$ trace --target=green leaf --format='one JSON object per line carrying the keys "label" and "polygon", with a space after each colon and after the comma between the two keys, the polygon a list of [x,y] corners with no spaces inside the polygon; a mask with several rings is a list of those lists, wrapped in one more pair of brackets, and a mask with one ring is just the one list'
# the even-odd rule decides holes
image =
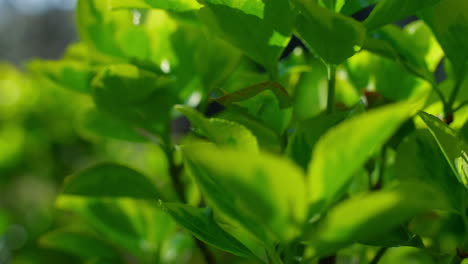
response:
{"label": "green leaf", "polygon": [[105,113],[101,112],[94,108],[90,108],[80,116],[79,124],[84,131],[85,129],[85,133],[91,133],[97,135],[101,137],[105,137],[122,140],[138,142],[143,142],[148,140],[138,133],[124,122],[109,115]]}
{"label": "green leaf", "polygon": [[295,0],[302,11],[296,22],[295,29],[302,40],[326,62],[332,64],[340,64],[360,50],[364,42],[366,35],[366,30],[362,24],[349,17],[342,15],[321,7],[313,1],[301,0]]}
{"label": "green leaf", "polygon": [[222,250],[233,254],[239,256],[247,258],[256,258],[249,249],[248,249],[232,236],[221,228],[214,220],[209,209],[196,208],[188,205],[177,203],[164,203],[163,207],[177,223],[185,228],[196,236],[196,237],[204,242]]}
{"label": "green leaf", "polygon": [[189,107],[178,105],[176,109],[187,117],[195,128],[199,129],[201,133],[211,141],[219,146],[229,147],[251,152],[258,152],[258,145],[255,136],[245,127],[237,123],[231,121],[215,118],[206,118],[201,114]]}
{"label": "green leaf", "polygon": [[434,190],[430,186],[419,183],[405,183],[393,189],[376,192],[353,198],[341,203],[330,210],[324,218],[320,220],[316,226],[306,233],[305,242],[311,246],[311,250],[318,256],[327,256],[348,245],[358,241],[384,234],[403,223],[412,217],[425,212],[436,209],[446,209],[447,207],[444,197],[438,192]]}
{"label": "green leaf", "polygon": [[34,60],[28,64],[28,68],[33,72],[43,77],[60,86],[82,93],[90,93],[91,91],[90,83],[95,74],[95,73],[91,66],[86,62],[70,60],[50,61]]}
{"label": "green leaf", "polygon": [[424,112],[420,112],[419,115],[427,125],[433,136],[437,142],[441,150],[444,155],[446,160],[449,164],[453,172],[457,177],[460,182],[468,188],[468,146],[463,140],[459,139],[455,131],[452,130],[449,126],[444,123],[438,118],[432,115],[428,114]]}
{"label": "green leaf", "polygon": [[[246,55],[258,63],[264,66],[273,76],[277,76],[277,62],[283,50],[287,45],[292,33],[294,14],[288,1],[278,0],[271,1],[253,0],[230,1],[218,0],[203,0],[204,7],[200,9],[200,15],[207,26],[228,42],[242,50]],[[281,23],[278,23],[278,17],[281,17]]]}
{"label": "green leaf", "polygon": [[348,15],[351,15],[359,11],[364,8],[366,8],[378,2],[380,0],[353,0],[355,1],[349,0],[351,1],[346,1],[346,2],[343,8],[342,7],[341,13]]}
{"label": "green leaf", "polygon": [[442,262],[435,262],[433,257],[427,250],[410,247],[396,247],[394,248],[389,248],[379,262],[381,264],[407,263],[418,264],[427,264],[444,263]]}
{"label": "green leaf", "polygon": [[68,177],[65,181],[62,193],[72,195],[95,197],[127,197],[139,199],[155,199],[159,197],[159,195],[153,183],[148,178],[136,171],[127,167],[115,164],[100,164],[80,172]]}
{"label": "green leaf", "polygon": [[362,166],[397,130],[404,121],[410,117],[415,107],[413,104],[406,102],[385,107],[362,114],[350,119],[331,129],[319,140],[314,149],[308,172],[308,181],[307,185],[310,192],[310,200],[319,208],[323,209],[328,206],[339,198],[352,177]]}
{"label": "green leaf", "polygon": [[419,11],[423,9],[431,6],[435,4],[441,0],[422,0],[418,1],[396,0],[380,0],[367,19],[364,22],[364,24],[369,31],[374,30],[382,26],[402,19],[408,16],[415,14]]}
{"label": "green leaf", "polygon": [[302,171],[286,160],[265,154],[259,154],[228,150],[221,150],[206,144],[182,148],[186,165],[189,169],[193,178],[197,183],[207,202],[214,210],[242,226],[257,238],[262,244],[270,246],[275,242],[291,240],[299,234],[301,226],[306,217],[306,196]]}
{"label": "green leaf", "polygon": [[421,15],[422,18],[429,26],[442,47],[446,55],[453,64],[454,71],[457,78],[461,80],[466,77],[468,68],[468,1],[450,0],[441,0],[439,3],[430,8],[424,10]]}
{"label": "green leaf", "polygon": [[102,240],[96,235],[91,233],[65,229],[63,230],[56,230],[45,234],[40,238],[39,243],[43,247],[59,250],[84,258],[118,258],[119,256],[118,251],[110,244]]}
{"label": "green leaf", "polygon": [[138,128],[144,128],[150,131],[158,134],[162,133],[166,130],[170,118],[169,113],[175,100],[169,89],[163,89],[168,87],[171,82],[167,77],[157,75],[129,64],[119,64],[106,67],[92,80],[93,93],[93,97],[99,110],[112,115]]}
{"label": "green leaf", "polygon": [[166,0],[162,1],[158,0],[110,0],[109,4],[112,9],[127,8],[135,9],[133,8],[148,9],[155,8],[178,12],[183,12],[197,10],[202,6],[195,0]]}

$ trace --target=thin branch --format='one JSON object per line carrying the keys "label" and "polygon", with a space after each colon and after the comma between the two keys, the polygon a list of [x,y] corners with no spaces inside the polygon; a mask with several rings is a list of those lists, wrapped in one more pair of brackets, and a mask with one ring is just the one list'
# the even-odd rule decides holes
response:
{"label": "thin branch", "polygon": [[387,247],[383,247],[379,249],[376,254],[372,260],[369,264],[378,264],[380,260],[388,249]]}
{"label": "thin branch", "polygon": [[327,103],[327,108],[326,113],[329,114],[333,113],[335,96],[336,80],[336,66],[334,65],[328,65],[328,84]]}

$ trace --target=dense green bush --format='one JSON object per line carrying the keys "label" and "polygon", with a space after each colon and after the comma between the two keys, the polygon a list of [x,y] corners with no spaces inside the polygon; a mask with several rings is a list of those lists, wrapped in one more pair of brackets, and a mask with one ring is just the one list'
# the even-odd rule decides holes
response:
{"label": "dense green bush", "polygon": [[[468,256],[468,122],[468,21],[468,1],[464,0],[197,0],[78,0],[76,15],[80,42],[69,47],[60,61],[33,60],[28,65],[29,74],[23,75],[7,65],[0,78],[10,86],[1,86],[0,115],[0,169],[10,176],[12,169],[56,176],[55,183],[67,174],[48,220],[54,229],[40,236],[38,245],[52,252],[62,251],[74,257],[74,261],[90,263],[207,263],[462,263]],[[6,232],[9,220],[22,218],[0,210],[0,234]],[[350,15],[375,3],[375,8],[362,23]],[[415,14],[419,19],[403,27],[391,24]],[[292,36],[298,37],[305,44],[287,52]],[[43,147],[52,149],[47,155],[34,156]],[[12,261],[18,263],[31,263],[35,259],[30,257]],[[443,81],[435,79],[436,70],[445,72]],[[9,177],[0,180],[8,188]]]}

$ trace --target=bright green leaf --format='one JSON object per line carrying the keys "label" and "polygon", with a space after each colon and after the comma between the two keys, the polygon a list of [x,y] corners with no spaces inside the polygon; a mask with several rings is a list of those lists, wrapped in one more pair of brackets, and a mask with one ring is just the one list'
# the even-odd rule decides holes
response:
{"label": "bright green leaf", "polygon": [[306,199],[302,171],[288,161],[270,155],[217,149],[207,144],[182,148],[186,164],[210,206],[214,208],[216,212],[221,212],[224,216],[241,225],[265,245],[271,246],[273,242],[290,240],[299,234],[301,225],[305,219],[306,213]]}
{"label": "bright green leaf", "polygon": [[342,15],[321,7],[313,1],[301,0],[295,0],[302,11],[297,20],[295,28],[301,39],[324,60],[328,63],[337,64],[341,63],[361,49],[365,39],[366,30],[362,24],[349,17]]}
{"label": "bright green leaf", "polygon": [[194,10],[198,10],[202,6],[195,0],[163,0],[165,1],[157,0],[110,0],[109,4],[112,9],[127,8],[133,8],[150,9],[152,8],[163,9],[171,11],[182,12]]}
{"label": "bright green leaf", "polygon": [[209,209],[196,208],[191,206],[177,203],[164,203],[163,207],[175,221],[192,233],[199,239],[207,243],[224,251],[229,252],[235,255],[247,258],[256,258],[248,249],[232,236],[221,228],[214,220]]}
{"label": "bright green leaf", "polygon": [[65,194],[74,195],[94,197],[127,197],[139,199],[156,199],[160,196],[153,183],[147,178],[145,176],[134,170],[120,165],[112,164],[100,164],[75,174],[67,178],[62,192]]}
{"label": "bright green leaf", "polygon": [[241,150],[253,152],[258,152],[258,145],[255,136],[245,127],[237,123],[230,121],[217,118],[207,118],[191,108],[183,106],[176,106],[176,109],[187,117],[195,128],[199,129],[202,134],[217,145],[234,148]]}
{"label": "bright green leaf", "polygon": [[421,0],[417,1],[397,0],[380,0],[372,12],[369,16],[364,22],[364,24],[369,31],[374,30],[382,26],[399,20],[411,15],[416,14],[416,12],[433,5],[441,0]]}

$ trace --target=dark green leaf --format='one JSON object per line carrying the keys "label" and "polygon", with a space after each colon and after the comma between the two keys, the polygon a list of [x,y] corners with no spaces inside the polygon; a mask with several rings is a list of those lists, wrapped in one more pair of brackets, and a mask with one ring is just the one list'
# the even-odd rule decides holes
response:
{"label": "dark green leaf", "polygon": [[136,171],[127,167],[115,164],[100,164],[82,171],[67,178],[62,192],[65,194],[74,195],[96,197],[127,197],[139,199],[156,199],[160,196],[153,183],[143,175]]}
{"label": "dark green leaf", "polygon": [[313,1],[301,0],[295,0],[302,11],[296,22],[295,28],[302,40],[324,60],[328,63],[335,64],[340,64],[360,50],[365,40],[366,30],[362,24],[350,18],[321,7]]}
{"label": "dark green leaf", "polygon": [[351,15],[359,11],[364,8],[366,8],[378,2],[380,0],[347,0],[345,4],[341,11],[342,13],[347,15]]}
{"label": "dark green leaf", "polygon": [[191,206],[177,203],[164,203],[163,207],[176,222],[191,232],[199,239],[207,243],[224,251],[229,252],[235,255],[248,258],[256,258],[248,249],[232,236],[221,228],[214,220],[209,209],[196,208]]}

